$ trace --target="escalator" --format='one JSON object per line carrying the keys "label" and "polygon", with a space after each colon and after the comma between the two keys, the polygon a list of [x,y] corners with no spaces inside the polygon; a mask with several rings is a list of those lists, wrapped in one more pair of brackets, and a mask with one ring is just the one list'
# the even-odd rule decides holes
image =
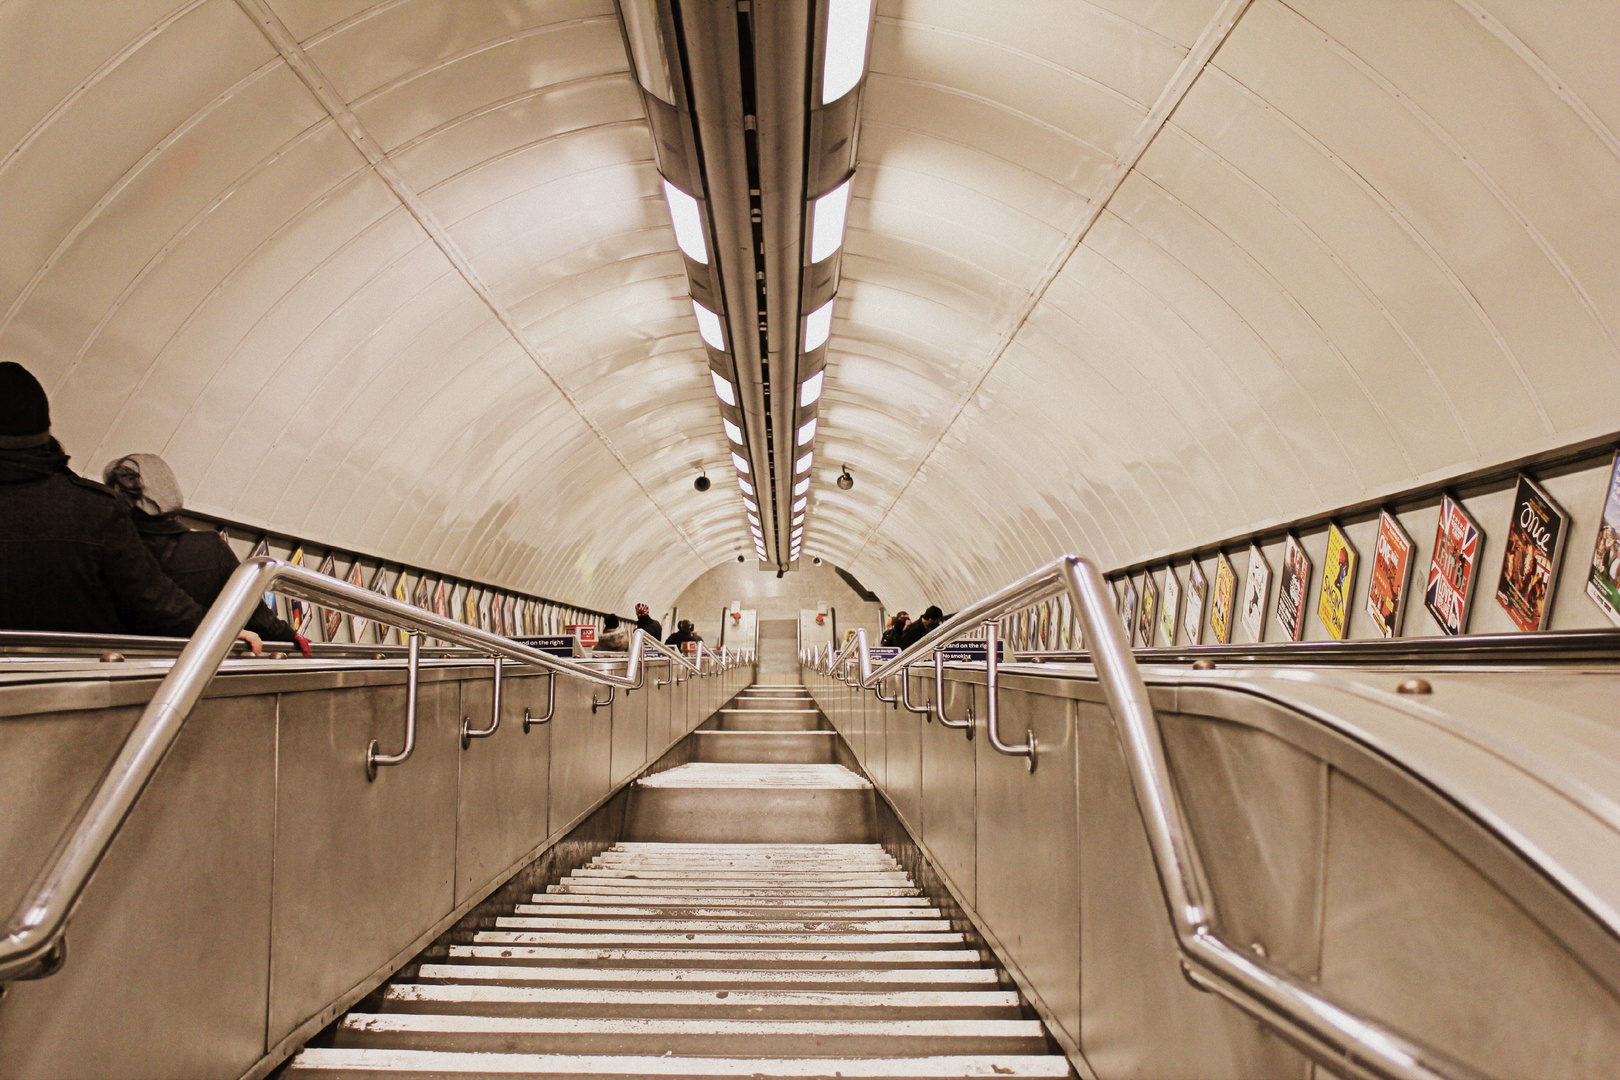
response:
{"label": "escalator", "polygon": [[442,956],[383,988],[342,1019],[322,1045],[305,1048],[284,1072],[288,1078],[493,1076],[856,1077],[1068,1076],[1069,1065],[988,958],[874,839],[873,790],[863,777],[838,762],[833,734],[807,694],[795,687],[746,690],[712,728],[693,733],[690,760],[640,779],[631,791],[624,839],[534,896],[482,919],[489,927],[456,933]]}

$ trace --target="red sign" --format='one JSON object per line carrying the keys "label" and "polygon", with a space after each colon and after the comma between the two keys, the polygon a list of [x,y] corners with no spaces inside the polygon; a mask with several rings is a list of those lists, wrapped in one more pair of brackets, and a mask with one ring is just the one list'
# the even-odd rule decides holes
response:
{"label": "red sign", "polygon": [[584,647],[595,647],[598,642],[598,627],[593,622],[583,624],[568,624],[564,626],[565,632],[578,638],[580,645]]}

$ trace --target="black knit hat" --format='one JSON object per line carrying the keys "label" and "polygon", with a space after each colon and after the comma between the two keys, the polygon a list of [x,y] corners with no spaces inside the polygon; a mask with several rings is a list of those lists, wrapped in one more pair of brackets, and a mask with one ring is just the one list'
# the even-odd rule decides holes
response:
{"label": "black knit hat", "polygon": [[41,384],[26,368],[14,362],[0,362],[0,448],[24,448],[43,444],[49,438],[50,422],[48,398]]}

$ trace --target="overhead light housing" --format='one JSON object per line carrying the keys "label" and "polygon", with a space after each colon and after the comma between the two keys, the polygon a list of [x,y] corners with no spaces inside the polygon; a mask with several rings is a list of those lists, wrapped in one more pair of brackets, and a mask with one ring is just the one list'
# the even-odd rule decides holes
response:
{"label": "overhead light housing", "polygon": [[805,516],[802,512],[792,518],[791,524],[796,526],[804,522]]}
{"label": "overhead light housing", "polygon": [[696,199],[673,185],[667,180],[663,180],[663,189],[670,213],[678,246],[686,255],[699,264],[707,265],[708,259],[699,206]]}
{"label": "overhead light housing", "polygon": [[719,316],[693,299],[692,303],[700,334],[705,342],[718,351],[724,351],[724,336]]}
{"label": "overhead light housing", "polygon": [[744,441],[742,433],[739,427],[730,420],[722,417],[723,427],[728,438],[731,442],[739,445],[743,445]]}
{"label": "overhead light housing", "polygon": [[748,460],[733,451],[732,458],[734,466],[738,473],[747,474],[751,471]]}
{"label": "overhead light housing", "polygon": [[734,389],[730,381],[722,377],[720,373],[711,370],[711,375],[717,397],[725,404],[729,406],[736,406],[736,398]]}
{"label": "overhead light housing", "polygon": [[810,484],[810,478],[807,477],[795,484],[793,491],[794,495],[802,495],[806,493]]}
{"label": "overhead light housing", "polygon": [[800,427],[797,434],[797,445],[802,447],[811,443],[815,437],[817,425],[817,419],[813,417]]}
{"label": "overhead light housing", "polygon": [[861,80],[865,67],[872,0],[829,0],[823,70],[822,105],[834,102],[852,90]]}
{"label": "overhead light housing", "polygon": [[739,476],[738,481],[739,488],[746,495],[753,495],[755,490],[752,484]]}
{"label": "overhead light housing", "polygon": [[792,504],[792,512],[797,513],[803,510],[807,505],[807,497],[801,497]]}
{"label": "overhead light housing", "polygon": [[807,453],[796,460],[795,473],[805,473],[810,470],[813,459],[813,453]]}
{"label": "overhead light housing", "polygon": [[[846,180],[843,184],[815,201],[812,213],[811,246],[811,262],[820,262],[834,254],[843,243],[851,182]],[[694,215],[697,206],[694,201]]]}
{"label": "overhead light housing", "polygon": [[833,301],[829,300],[806,317],[803,351],[808,353],[825,344],[830,335]]}
{"label": "overhead light housing", "polygon": [[842,490],[850,490],[854,485],[854,479],[845,465],[836,481],[837,487]]}
{"label": "overhead light housing", "polygon": [[673,86],[655,0],[623,0],[620,6],[624,19],[638,81],[646,91],[667,104],[674,104]]}
{"label": "overhead light housing", "polygon": [[757,504],[752,500],[744,497],[743,502],[747,510],[753,513],[757,513],[758,509]]}
{"label": "overhead light housing", "polygon": [[800,387],[799,407],[803,408],[818,402],[822,392],[824,379],[824,371],[818,371],[806,379]]}

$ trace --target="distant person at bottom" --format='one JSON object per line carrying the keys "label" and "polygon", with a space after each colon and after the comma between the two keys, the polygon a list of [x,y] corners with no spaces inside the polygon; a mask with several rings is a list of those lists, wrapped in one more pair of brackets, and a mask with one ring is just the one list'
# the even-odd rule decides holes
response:
{"label": "distant person at bottom", "polygon": [[700,642],[704,639],[695,632],[693,621],[686,619],[681,619],[677,625],[677,630],[667,638],[664,644],[683,648],[689,642]]}
{"label": "distant person at bottom", "polygon": [[620,653],[629,652],[629,644],[630,630],[616,614],[609,614],[604,617],[603,628],[594,651],[598,653],[609,652]]}
{"label": "distant person at bottom", "polygon": [[901,638],[900,646],[908,648],[940,625],[944,618],[942,610],[938,606],[930,605],[918,619],[910,623],[906,628]]}

